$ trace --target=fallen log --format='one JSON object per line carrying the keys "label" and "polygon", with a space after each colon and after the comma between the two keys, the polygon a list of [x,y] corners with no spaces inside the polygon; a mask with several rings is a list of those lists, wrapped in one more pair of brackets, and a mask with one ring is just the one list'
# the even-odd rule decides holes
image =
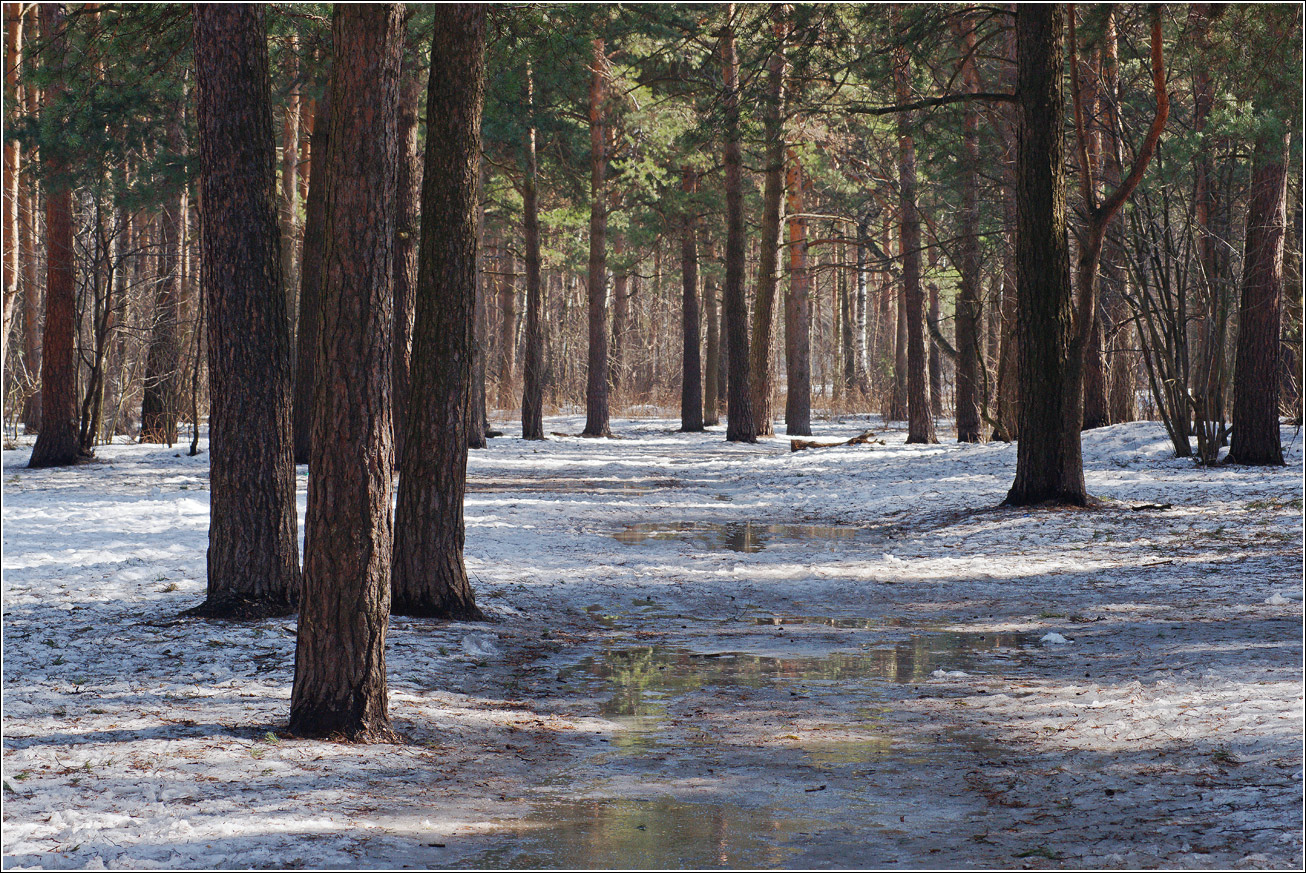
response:
{"label": "fallen log", "polygon": [[885,445],[884,440],[874,440],[875,432],[869,430],[847,440],[838,442],[820,442],[796,439],[790,439],[791,452],[797,452],[802,450],[874,443]]}

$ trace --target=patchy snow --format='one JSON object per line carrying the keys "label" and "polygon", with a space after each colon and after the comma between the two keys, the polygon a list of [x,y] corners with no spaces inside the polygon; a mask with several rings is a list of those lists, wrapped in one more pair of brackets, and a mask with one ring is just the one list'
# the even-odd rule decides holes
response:
{"label": "patchy snow", "polygon": [[[294,619],[238,624],[178,618],[203,598],[208,515],[208,457],[153,446],[105,445],[95,462],[65,470],[27,471],[30,439],[4,454],[4,868],[571,866],[849,866],[1298,867],[1302,860],[1302,440],[1286,428],[1287,469],[1201,468],[1173,457],[1159,425],[1139,422],[1085,433],[1086,482],[1101,504],[1093,509],[998,509],[1014,474],[1015,448],[1004,444],[907,446],[903,430],[862,416],[816,425],[818,439],[844,438],[872,428],[886,443],[790,452],[785,438],[727,445],[720,431],[690,436],[668,420],[614,421],[618,440],[497,438],[470,459],[466,553],[480,604],[495,621],[472,625],[394,619],[388,650],[392,716],[406,744],[358,747],[283,737],[294,658]],[[579,432],[581,417],[551,417],[545,431]]]}

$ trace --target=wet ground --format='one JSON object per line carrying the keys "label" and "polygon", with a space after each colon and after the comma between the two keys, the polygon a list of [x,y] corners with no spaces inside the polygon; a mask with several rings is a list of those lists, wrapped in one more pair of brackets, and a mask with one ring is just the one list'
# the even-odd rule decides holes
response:
{"label": "wet ground", "polygon": [[[1084,435],[1087,476],[1100,505],[1091,510],[999,510],[1015,451],[1000,445],[905,447],[903,432],[882,428],[888,444],[789,453],[783,441],[731,447],[716,435],[671,434],[665,422],[621,422],[622,440],[497,440],[469,463],[467,556],[479,603],[494,620],[468,624],[393,617],[387,654],[392,720],[407,742],[376,747],[298,740],[283,734],[294,663],[294,619],[242,624],[177,618],[202,597],[208,507],[206,462],[137,446],[105,447],[101,465],[33,474],[5,453],[5,868],[284,867],[339,868],[1056,868],[1298,868],[1302,855],[1301,445],[1291,445],[1289,470],[1209,471],[1170,460],[1157,425],[1112,427]],[[820,426],[828,439],[865,430],[861,422]]]}

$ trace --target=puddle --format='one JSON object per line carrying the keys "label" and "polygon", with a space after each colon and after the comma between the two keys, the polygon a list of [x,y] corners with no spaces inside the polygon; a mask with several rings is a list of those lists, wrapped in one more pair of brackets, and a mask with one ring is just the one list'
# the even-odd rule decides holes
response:
{"label": "puddle", "polygon": [[782,845],[785,841],[805,835],[813,826],[805,819],[771,809],[751,809],[730,804],[685,803],[672,800],[604,800],[555,802],[543,805],[517,824],[511,843],[459,862],[459,866],[476,869],[621,869],[750,868],[783,866],[796,850]]}
{"label": "puddle", "polygon": [[[977,663],[1015,649],[1036,646],[1037,634],[941,632],[915,636],[895,644],[819,655],[797,654],[792,656],[735,652],[703,653],[681,648],[653,646],[606,650],[558,672],[558,680],[600,681],[612,694],[599,708],[605,716],[656,717],[665,712],[668,696],[692,692],[710,686],[766,687],[775,683],[852,681],[865,680],[903,684],[926,682],[935,669],[977,671]],[[822,623],[861,620],[826,619]]]}
{"label": "puddle", "polygon": [[626,545],[665,541],[689,542],[713,550],[723,550],[752,553],[760,552],[775,541],[798,542],[849,540],[864,534],[866,529],[853,526],[754,523],[750,521],[721,523],[707,522],[663,522],[631,524],[613,534],[614,538]]}

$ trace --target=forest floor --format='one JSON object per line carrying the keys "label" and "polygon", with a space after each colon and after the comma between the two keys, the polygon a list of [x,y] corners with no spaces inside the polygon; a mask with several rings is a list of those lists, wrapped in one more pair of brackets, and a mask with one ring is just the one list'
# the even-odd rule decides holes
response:
{"label": "forest floor", "polygon": [[[292,867],[1301,867],[1303,782],[1302,435],[1286,428],[1287,469],[1204,469],[1174,457],[1157,423],[1112,426],[1083,436],[1092,509],[998,509],[1014,474],[1015,447],[1001,444],[906,446],[902,429],[849,416],[817,425],[818,439],[877,431],[873,444],[790,453],[786,437],[728,446],[719,428],[703,436],[677,433],[675,420],[614,421],[612,441],[559,436],[539,444],[503,436],[470,457],[466,555],[488,623],[392,620],[388,656],[392,717],[406,743],[363,746],[286,738],[295,631],[293,618],[242,625],[178,617],[204,596],[209,456],[154,446],[106,445],[96,461],[66,470],[27,471],[30,439],[4,454],[3,864],[5,868]],[[581,417],[549,418],[545,430],[577,434]]]}

